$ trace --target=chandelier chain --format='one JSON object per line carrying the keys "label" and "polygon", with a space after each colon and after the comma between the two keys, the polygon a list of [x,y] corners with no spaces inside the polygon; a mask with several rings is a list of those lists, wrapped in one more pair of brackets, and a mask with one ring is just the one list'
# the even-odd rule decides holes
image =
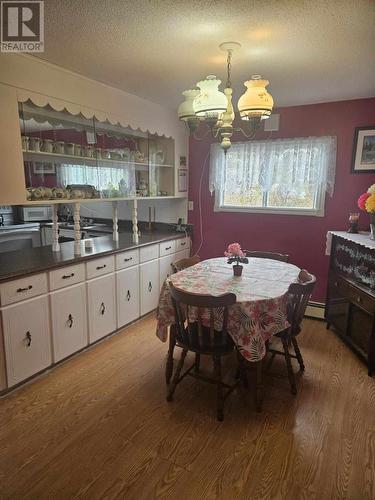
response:
{"label": "chandelier chain", "polygon": [[232,87],[231,82],[231,67],[232,51],[230,50],[228,50],[227,61],[227,75],[226,88],[230,88]]}

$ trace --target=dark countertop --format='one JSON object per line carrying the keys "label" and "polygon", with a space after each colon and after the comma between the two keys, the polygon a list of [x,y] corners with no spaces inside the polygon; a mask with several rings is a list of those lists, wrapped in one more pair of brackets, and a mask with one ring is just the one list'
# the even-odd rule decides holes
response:
{"label": "dark countertop", "polygon": [[84,246],[84,241],[81,242],[81,256],[74,256],[74,242],[68,242],[60,243],[60,252],[52,252],[52,247],[48,246],[38,247],[19,251],[0,253],[0,282],[23,276],[45,271],[64,266],[73,264],[107,255],[118,253],[122,251],[174,239],[185,237],[185,234],[180,232],[172,232],[155,230],[151,233],[143,233],[139,238],[139,244],[134,244],[132,240],[132,233],[128,232],[119,233],[119,242],[113,242],[112,235],[97,237],[92,239],[93,245],[92,249],[86,250]]}

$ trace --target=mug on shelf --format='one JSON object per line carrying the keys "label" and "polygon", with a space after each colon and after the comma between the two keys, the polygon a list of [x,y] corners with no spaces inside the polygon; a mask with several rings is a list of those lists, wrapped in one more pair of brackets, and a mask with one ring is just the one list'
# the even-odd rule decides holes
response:
{"label": "mug on shelf", "polygon": [[122,154],[117,151],[111,151],[110,154],[110,158],[113,160],[121,160],[122,158]]}
{"label": "mug on shelf", "polygon": [[62,141],[55,141],[53,145],[53,152],[59,154],[64,154],[65,150],[65,143]]}
{"label": "mug on shelf", "polygon": [[83,153],[85,157],[92,158],[94,154],[94,150],[93,146],[89,145],[85,145],[83,149]]}
{"label": "mug on shelf", "polygon": [[74,155],[74,144],[72,143],[65,143],[65,153],[69,155]]}
{"label": "mug on shelf", "polygon": [[22,149],[25,151],[29,150],[29,144],[30,138],[27,136],[21,136],[22,145]]}
{"label": "mug on shelf", "polygon": [[101,155],[102,159],[110,159],[111,155],[109,150],[105,149],[102,149]]}
{"label": "mug on shelf", "polygon": [[43,152],[52,153],[53,151],[53,145],[54,141],[50,139],[44,139],[42,145],[42,150]]}
{"label": "mug on shelf", "polygon": [[96,148],[95,151],[95,156],[97,159],[101,159],[102,157],[102,149],[100,148]]}
{"label": "mug on shelf", "polygon": [[29,150],[37,152],[40,152],[42,143],[42,141],[40,138],[36,137],[31,137],[29,141]]}
{"label": "mug on shelf", "polygon": [[74,155],[77,156],[81,156],[82,150],[82,146],[78,144],[74,144]]}

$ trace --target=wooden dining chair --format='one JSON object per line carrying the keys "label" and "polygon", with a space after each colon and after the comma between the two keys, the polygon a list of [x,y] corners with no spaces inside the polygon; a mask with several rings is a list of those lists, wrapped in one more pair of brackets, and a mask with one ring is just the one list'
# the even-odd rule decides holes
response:
{"label": "wooden dining chair", "polygon": [[[208,295],[193,294],[179,290],[170,283],[171,294],[176,320],[176,346],[183,350],[171,383],[168,389],[167,400],[172,401],[176,387],[187,374],[198,379],[212,383],[217,386],[217,419],[222,422],[224,415],[224,401],[241,379],[236,380],[232,386],[223,382],[222,377],[221,358],[232,353],[234,349],[234,343],[227,331],[228,307],[236,302],[236,294],[230,293],[216,297]],[[200,355],[207,355],[213,358],[214,378],[200,373]],[[188,351],[195,353],[195,362],[181,374]],[[196,308],[197,319],[193,322],[187,321],[192,308]],[[209,326],[204,325],[202,319],[203,309],[209,313]],[[215,329],[214,320],[215,314],[222,318],[220,330]]]}
{"label": "wooden dining chair", "polygon": [[[176,342],[175,339],[175,325],[171,325],[169,333],[169,347],[167,355],[166,369],[165,372],[166,384],[168,385],[170,381],[173,371],[173,355]],[[197,255],[191,257],[182,259],[173,263],[172,264],[172,269],[174,273],[175,273],[192,266],[200,262],[200,257]]]}
{"label": "wooden dining chair", "polygon": [[200,258],[198,255],[194,255],[194,256],[186,258],[181,259],[178,261],[172,263],[172,268],[175,273],[192,266],[200,262]]}
{"label": "wooden dining chair", "polygon": [[269,258],[268,259],[276,260],[284,262],[289,262],[289,255],[285,254],[263,251],[253,251],[245,250],[246,257]]}
{"label": "wooden dining chair", "polygon": [[[287,315],[290,326],[289,328],[277,334],[276,337],[280,338],[283,348],[283,352],[268,346],[268,352],[272,353],[268,366],[269,369],[275,356],[276,355],[283,355],[285,359],[290,386],[293,394],[297,393],[295,377],[291,361],[292,358],[297,359],[302,372],[305,368],[303,358],[297,342],[297,335],[301,332],[303,319],[309,299],[312,293],[316,283],[316,278],[305,270],[300,271],[298,282],[290,284],[288,291],[288,298]],[[290,353],[289,349],[292,344],[295,354]]]}

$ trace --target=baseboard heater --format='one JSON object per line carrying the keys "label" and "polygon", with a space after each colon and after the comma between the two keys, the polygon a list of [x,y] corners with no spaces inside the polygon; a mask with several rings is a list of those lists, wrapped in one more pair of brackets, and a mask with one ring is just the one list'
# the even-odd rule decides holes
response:
{"label": "baseboard heater", "polygon": [[324,315],[325,305],[326,304],[318,302],[310,301],[308,303],[307,309],[306,307],[305,317],[308,317],[316,319],[324,319]]}

